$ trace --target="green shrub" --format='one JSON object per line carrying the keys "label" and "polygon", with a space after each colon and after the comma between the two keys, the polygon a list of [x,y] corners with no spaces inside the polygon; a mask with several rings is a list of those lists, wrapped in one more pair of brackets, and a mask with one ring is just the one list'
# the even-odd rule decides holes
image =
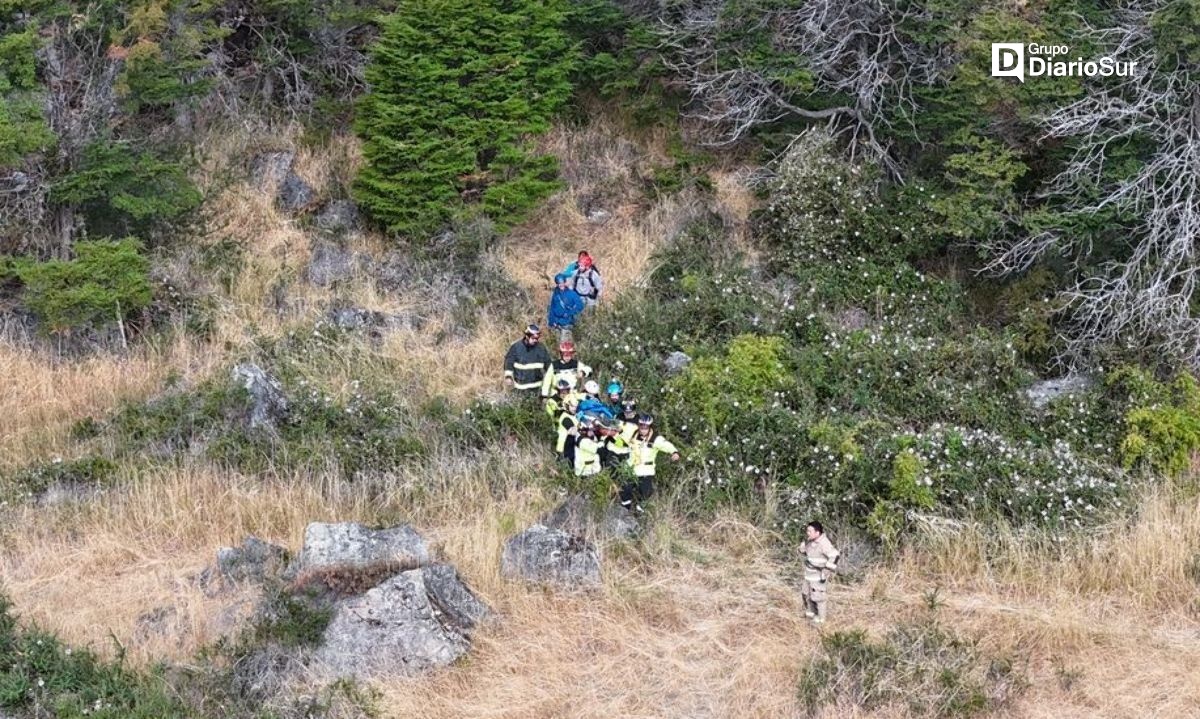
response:
{"label": "green shrub", "polygon": [[769,405],[775,393],[788,390],[794,385],[794,378],[785,363],[783,338],[771,336],[740,335],[732,339],[724,355],[699,358],[691,364],[672,386],[701,419],[714,429],[724,427],[735,412],[749,411]]}
{"label": "green shrub", "polygon": [[150,303],[152,292],[148,276],[149,262],[141,253],[141,243],[131,238],[118,241],[81,241],[75,245],[75,258],[67,261],[53,260],[44,262],[22,261],[17,266],[16,272],[23,284],[22,300],[50,332],[104,326],[140,311]]}
{"label": "green shrub", "polygon": [[183,165],[179,162],[161,157],[123,142],[97,141],[84,149],[78,167],[58,181],[52,189],[50,197],[54,202],[79,207],[86,218],[89,231],[94,235],[150,234],[181,220],[200,205],[202,196],[188,177]]}
{"label": "green shrub", "polygon": [[390,232],[423,237],[440,228],[463,206],[474,206],[503,227],[508,226],[557,188],[555,158],[535,155],[528,138],[549,128],[549,122],[571,93],[569,77],[576,54],[563,30],[565,2],[441,0],[414,0],[381,21],[382,35],[373,48],[366,72],[370,90],[360,103],[354,127],[362,139],[365,164],[353,188],[357,201]]}
{"label": "green shrub", "polygon": [[100,719],[189,719],[197,715],[181,703],[160,679],[128,670],[121,661],[111,663],[100,660],[92,652],[63,646],[53,635],[35,629],[20,628],[7,599],[0,599],[0,709],[30,716],[80,719],[85,716]]}
{"label": "green shrub", "polygon": [[1170,476],[1179,476],[1190,468],[1193,455],[1200,450],[1200,385],[1192,375],[1185,373],[1179,375],[1170,387],[1171,398],[1168,404],[1134,408],[1125,417],[1127,432],[1120,446],[1123,464],[1128,469],[1139,467],[1154,473]]}
{"label": "green shrub", "polygon": [[68,461],[59,460],[25,469],[14,476],[12,491],[29,496],[37,496],[55,485],[104,486],[116,472],[118,466],[112,461],[103,457],[87,457]]}
{"label": "green shrub", "polygon": [[1023,692],[1028,684],[1010,657],[990,657],[983,653],[975,641],[957,636],[928,619],[893,629],[881,640],[871,640],[864,630],[837,631],[822,636],[820,654],[802,669],[798,690],[800,699],[810,716],[820,715],[822,708],[832,704],[842,708],[853,707],[861,711],[902,710],[906,715],[918,717],[968,717],[1001,710]]}

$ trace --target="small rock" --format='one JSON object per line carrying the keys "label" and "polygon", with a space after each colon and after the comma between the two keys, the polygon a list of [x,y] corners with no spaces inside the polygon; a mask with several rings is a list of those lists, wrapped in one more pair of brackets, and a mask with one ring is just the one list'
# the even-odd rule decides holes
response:
{"label": "small rock", "polygon": [[673,375],[680,373],[692,362],[692,357],[681,351],[675,351],[666,357],[663,363],[668,374]]}
{"label": "small rock", "polygon": [[570,587],[599,585],[601,581],[599,557],[594,547],[581,538],[563,531],[536,524],[525,531],[510,538],[504,545],[501,562],[501,572],[506,576],[514,576],[531,581],[549,583]]}
{"label": "small rock", "polygon": [[1025,390],[1024,394],[1035,409],[1042,410],[1051,402],[1060,397],[1071,394],[1086,392],[1094,386],[1094,379],[1089,376],[1080,374],[1070,374],[1065,376],[1037,382]]}
{"label": "small rock", "polygon": [[304,180],[293,172],[289,172],[279,185],[276,197],[276,204],[285,211],[294,213],[308,209],[316,197],[316,191]]}
{"label": "small rock", "polygon": [[310,523],[306,528],[303,547],[298,561],[299,569],[312,569],[322,567],[366,567],[383,563],[394,562],[406,567],[418,567],[431,563],[430,552],[425,539],[408,524],[380,530],[369,529],[358,523],[348,522],[344,523]]}
{"label": "small rock", "polygon": [[[325,631],[323,643],[315,657],[336,675],[361,679],[389,675],[412,676],[452,663],[467,652],[470,643],[459,620],[476,621],[470,618],[479,610],[467,606],[479,602],[464,585],[451,589],[446,584],[458,577],[452,568],[442,569],[428,567],[401,572],[363,594],[338,602],[334,617]],[[439,605],[445,600],[456,609],[447,613]],[[471,601],[462,601],[462,596],[469,596]],[[440,586],[437,590],[431,590],[431,585]],[[447,600],[448,595],[458,599]]]}
{"label": "small rock", "polygon": [[28,187],[30,181],[29,177],[26,173],[18,171],[13,171],[8,175],[0,179],[0,183],[3,183],[3,189],[6,193],[10,193],[14,194],[22,192]]}
{"label": "small rock", "polygon": [[263,153],[255,157],[251,164],[251,179],[257,186],[265,192],[274,192],[286,178],[291,171],[296,153],[288,151]]}
{"label": "small rock", "polygon": [[422,328],[425,320],[414,315],[386,313],[353,307],[331,309],[327,315],[328,321],[336,327],[349,330],[370,330],[376,333],[380,330],[395,330],[399,329],[418,330]]}
{"label": "small rock", "polygon": [[608,222],[611,217],[611,212],[601,208],[590,208],[585,214],[587,221],[594,224],[604,224]]}
{"label": "small rock", "polygon": [[223,547],[217,550],[216,566],[220,575],[232,581],[261,581],[269,574],[284,567],[288,554],[285,548],[271,544],[253,536],[247,536],[240,547]]}
{"label": "small rock", "polygon": [[253,429],[262,428],[275,429],[278,423],[286,418],[290,406],[279,381],[253,363],[241,363],[234,367],[231,374],[233,381],[244,388],[250,393],[253,402],[249,418],[249,427]]}
{"label": "small rock", "polygon": [[368,257],[350,251],[330,242],[318,242],[313,245],[310,259],[305,274],[310,283],[324,287],[350,279],[356,274],[368,270],[370,263]]}
{"label": "small rock", "polygon": [[602,511],[597,511],[588,498],[581,494],[573,494],[551,512],[541,518],[540,523],[548,528],[561,530],[574,535],[584,537],[595,537],[599,539],[627,539],[633,537],[640,527],[637,519],[628,509],[609,502]]}
{"label": "small rock", "polygon": [[359,214],[355,203],[348,200],[334,200],[329,202],[321,209],[316,218],[316,224],[318,228],[326,232],[335,233],[345,232],[357,228],[359,221]]}

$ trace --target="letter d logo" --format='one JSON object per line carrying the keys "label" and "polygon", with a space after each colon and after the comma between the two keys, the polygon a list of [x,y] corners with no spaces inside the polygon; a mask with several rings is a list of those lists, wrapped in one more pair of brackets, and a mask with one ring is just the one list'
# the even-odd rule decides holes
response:
{"label": "letter d logo", "polygon": [[1024,60],[1024,46],[1019,43],[991,43],[991,76],[996,77],[1016,77],[1019,81],[1024,82],[1025,65]]}

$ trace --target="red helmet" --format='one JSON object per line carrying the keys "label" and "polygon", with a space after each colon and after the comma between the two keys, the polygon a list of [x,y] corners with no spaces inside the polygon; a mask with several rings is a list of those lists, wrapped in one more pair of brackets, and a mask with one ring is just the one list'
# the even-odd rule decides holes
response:
{"label": "red helmet", "polygon": [[593,262],[592,258],[588,252],[583,251],[579,253],[578,260],[578,266],[582,269],[587,269],[592,268]]}
{"label": "red helmet", "polygon": [[573,342],[569,341],[564,341],[559,344],[559,348],[560,354],[564,356],[573,355],[575,352],[575,347]]}

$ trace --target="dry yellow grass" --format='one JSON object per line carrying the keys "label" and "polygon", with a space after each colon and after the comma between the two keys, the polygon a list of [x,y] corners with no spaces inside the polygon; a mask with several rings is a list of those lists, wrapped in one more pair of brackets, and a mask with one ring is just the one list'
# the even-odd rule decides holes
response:
{"label": "dry yellow grass", "polygon": [[167,375],[173,372],[185,380],[206,375],[214,365],[215,358],[209,347],[178,337],[163,347],[143,347],[126,354],[103,354],[76,360],[64,360],[24,347],[0,344],[0,471],[69,454],[68,432],[73,423],[88,416],[104,416],[123,400],[135,401],[156,392]]}

